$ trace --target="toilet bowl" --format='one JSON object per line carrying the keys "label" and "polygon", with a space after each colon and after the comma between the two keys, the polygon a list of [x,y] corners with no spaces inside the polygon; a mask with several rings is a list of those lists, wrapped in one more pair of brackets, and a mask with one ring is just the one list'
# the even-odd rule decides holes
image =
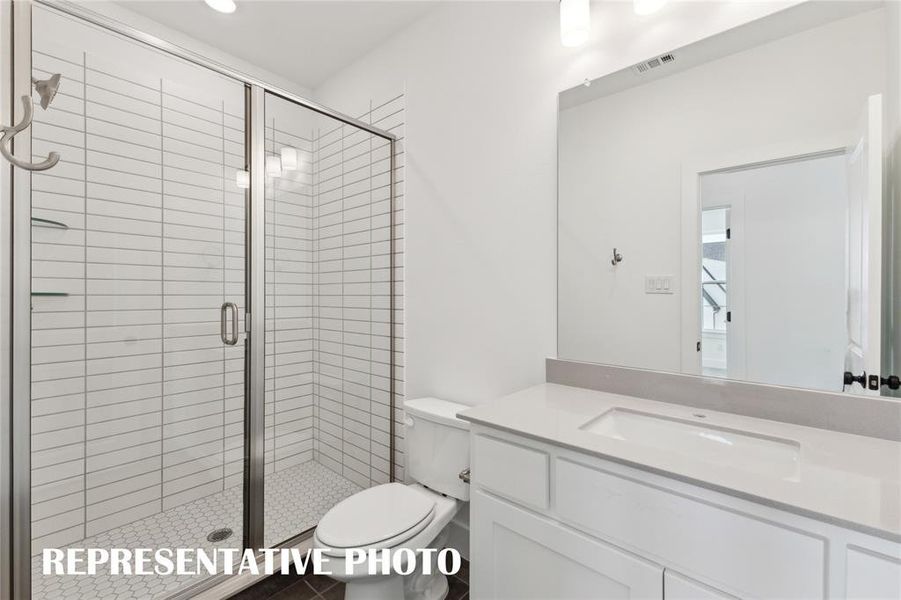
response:
{"label": "toilet bowl", "polygon": [[[456,418],[456,413],[467,406],[429,398],[407,401],[404,407],[408,470],[414,484],[387,483],[364,490],[340,502],[322,518],[314,534],[313,544],[328,558],[328,569],[334,578],[345,583],[345,600],[442,600],[448,592],[447,578],[437,570],[437,552],[424,557],[420,550],[428,548],[441,551],[446,543],[448,526],[461,507],[469,498],[469,487],[458,475],[469,466],[468,424]],[[388,556],[416,556],[415,570],[405,575],[391,567],[385,575],[380,565],[376,574],[370,574],[368,562],[348,561],[348,551],[387,551]],[[405,560],[399,567],[405,573],[408,566]],[[427,557],[430,569],[425,569],[423,562]]]}
{"label": "toilet bowl", "polygon": [[363,598],[374,600],[391,599],[441,600],[446,595],[447,580],[431,564],[433,577],[422,575],[422,565],[418,564],[414,573],[405,577],[392,571],[390,576],[369,575],[367,563],[352,564],[349,573],[346,562],[347,550],[387,550],[392,554],[402,549],[418,550],[433,547],[458,511],[462,502],[434,492],[417,484],[388,483],[365,490],[336,505],[321,521],[314,535],[314,546],[323,550],[323,554],[329,557],[328,566],[333,578],[346,583],[346,596],[347,600]]}

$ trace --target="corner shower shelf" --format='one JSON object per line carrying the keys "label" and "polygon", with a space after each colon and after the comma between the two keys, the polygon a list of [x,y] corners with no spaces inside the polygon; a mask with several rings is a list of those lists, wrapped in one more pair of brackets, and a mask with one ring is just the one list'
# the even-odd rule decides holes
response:
{"label": "corner shower shelf", "polygon": [[31,220],[33,226],[57,229],[68,230],[69,226],[64,223],[48,219],[45,219],[36,217],[32,217]]}

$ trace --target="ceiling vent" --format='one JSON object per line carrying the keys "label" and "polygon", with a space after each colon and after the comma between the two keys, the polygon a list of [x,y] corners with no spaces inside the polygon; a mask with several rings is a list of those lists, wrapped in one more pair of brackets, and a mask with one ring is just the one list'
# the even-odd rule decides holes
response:
{"label": "ceiling vent", "polygon": [[643,74],[651,70],[673,62],[675,59],[674,54],[668,53],[637,64],[633,66],[633,71],[637,74]]}

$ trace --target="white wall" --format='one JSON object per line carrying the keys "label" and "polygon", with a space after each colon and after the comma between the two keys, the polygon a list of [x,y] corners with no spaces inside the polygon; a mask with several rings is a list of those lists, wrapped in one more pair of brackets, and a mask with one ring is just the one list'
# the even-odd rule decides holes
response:
{"label": "white wall", "polygon": [[593,45],[582,49],[565,49],[560,45],[557,2],[483,2],[445,4],[314,91],[317,100],[353,115],[371,98],[387,97],[401,89],[406,92],[406,298],[406,392],[408,397],[431,395],[474,404],[544,380],[544,358],[556,354],[556,163],[557,93],[589,77],[594,78],[775,11],[788,3],[758,3],[674,4],[650,20],[634,17],[629,3],[593,3]]}
{"label": "white wall", "polygon": [[[680,283],[677,276],[674,295],[647,295],[644,291],[645,275],[680,275],[682,167],[686,160],[789,143],[805,142],[852,130],[869,94],[884,91],[884,11],[871,11],[760,46],[665,78],[565,110],[560,119],[560,265],[560,357],[670,371],[680,370]],[[615,245],[624,254],[624,262],[614,269],[608,257]]]}

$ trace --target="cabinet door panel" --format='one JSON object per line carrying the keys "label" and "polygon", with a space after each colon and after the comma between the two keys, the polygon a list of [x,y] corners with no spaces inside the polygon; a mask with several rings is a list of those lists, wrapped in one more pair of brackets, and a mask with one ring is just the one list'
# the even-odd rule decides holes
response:
{"label": "cabinet door panel", "polygon": [[849,546],[847,550],[847,557],[846,596],[848,600],[876,599],[881,600],[896,600],[901,597],[901,557],[890,557]]}
{"label": "cabinet door panel", "polygon": [[515,506],[489,496],[481,491],[475,491],[472,498],[471,561],[471,596],[477,600],[544,600],[633,599],[659,600],[663,598],[662,568],[618,549],[590,538]]}
{"label": "cabinet door panel", "polygon": [[668,569],[664,572],[664,596],[665,600],[736,600],[735,597],[692,580]]}

